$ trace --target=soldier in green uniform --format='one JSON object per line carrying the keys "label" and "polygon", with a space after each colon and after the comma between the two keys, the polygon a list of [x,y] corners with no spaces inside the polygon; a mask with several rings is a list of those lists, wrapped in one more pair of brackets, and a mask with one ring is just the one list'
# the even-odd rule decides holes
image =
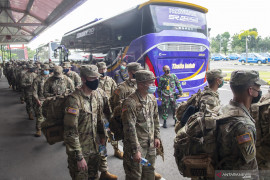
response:
{"label": "soldier in green uniform", "polygon": [[[97,63],[98,70],[101,75],[99,79],[99,88],[101,88],[107,95],[109,99],[110,99],[113,94],[113,93],[117,86],[115,82],[111,77],[107,76],[106,75],[107,70],[106,63],[104,62],[101,62]],[[118,145],[118,141],[114,141],[113,139],[113,135],[109,132],[110,141],[114,149],[114,156],[119,158],[122,159],[123,157],[123,153],[119,150]],[[105,160],[104,161],[106,160],[105,157],[101,157]]]}
{"label": "soldier in green uniform", "polygon": [[[173,117],[176,123],[177,120],[175,115],[176,107],[176,98],[181,96],[183,93],[179,80],[175,74],[172,74],[171,75],[169,66],[166,65],[163,67],[164,75],[160,77],[159,81],[158,88],[157,92],[159,97],[159,100],[162,101],[162,119],[164,120],[163,127],[163,128],[167,128],[167,123],[166,123],[168,116],[168,110],[169,106],[171,106],[173,114]],[[176,88],[178,89],[179,93],[179,95],[176,94]]]}
{"label": "soldier in green uniform", "polygon": [[[66,110],[64,118],[64,141],[66,145],[66,152],[68,156],[68,166],[70,174],[73,180],[94,180],[98,178],[98,172],[100,161],[99,146],[105,144],[106,140],[103,117],[110,118],[111,112],[108,99],[105,92],[98,87],[98,79],[100,75],[98,72],[98,68],[94,65],[86,65],[81,67],[81,78],[83,84],[81,88],[77,89],[68,97],[66,105]],[[111,174],[107,171],[101,173],[100,180],[116,180],[117,176]]]}
{"label": "soldier in green uniform", "polygon": [[33,115],[34,111],[33,98],[33,82],[37,75],[35,72],[34,66],[31,64],[29,64],[27,73],[25,73],[22,79],[22,86],[24,89],[26,105],[26,109],[28,114],[29,120],[34,120],[34,116]]}
{"label": "soldier in green uniform", "polygon": [[[160,148],[160,131],[158,111],[158,107],[155,96],[153,94],[156,90],[156,86],[154,85],[155,75],[150,71],[145,70],[141,70],[136,72],[137,90],[125,99],[123,103],[122,113],[122,117],[124,136],[124,158],[123,163],[126,176],[125,180],[139,180],[143,179],[148,180],[155,180],[155,170],[156,148]],[[147,159],[151,165],[149,166],[142,166],[140,163],[142,158]]]}
{"label": "soldier in green uniform", "polygon": [[71,66],[72,67],[70,63],[71,62],[64,62],[63,64],[63,68],[64,74],[72,80],[74,84],[75,88],[79,88],[81,85],[81,79],[79,75],[77,75],[79,74],[71,70]]}
{"label": "soldier in green uniform", "polygon": [[42,114],[42,105],[45,100],[44,93],[44,85],[47,80],[49,77],[49,69],[50,69],[49,65],[44,65],[42,69],[42,74],[38,75],[34,80],[33,85],[34,92],[33,93],[35,107],[36,117],[37,115],[36,124],[36,132],[35,136],[38,137],[42,136],[41,135],[41,124],[44,120],[44,118]]}
{"label": "soldier in green uniform", "polygon": [[233,98],[222,110],[223,115],[230,115],[228,118],[217,120],[217,139],[218,165],[218,169],[223,170],[257,170],[258,168],[256,158],[256,134],[255,121],[251,116],[249,110],[252,103],[257,103],[261,97],[260,86],[266,84],[264,81],[259,78],[259,72],[252,70],[237,70],[232,72],[231,77],[230,84],[233,94]]}

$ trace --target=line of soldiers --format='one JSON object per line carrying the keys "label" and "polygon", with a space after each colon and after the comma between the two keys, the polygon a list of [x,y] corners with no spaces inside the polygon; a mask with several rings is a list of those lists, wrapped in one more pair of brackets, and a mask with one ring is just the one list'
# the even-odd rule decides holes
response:
{"label": "line of soldiers", "polygon": [[[96,65],[83,65],[80,69],[80,75],[71,72],[69,63],[65,62],[62,67],[48,64],[40,65],[13,63],[6,63],[4,71],[11,87],[15,90],[22,86],[24,93],[23,100],[25,100],[29,119],[33,119],[33,111],[37,117],[37,131],[36,136],[40,136],[40,123],[43,119],[40,107],[46,98],[56,96],[67,96],[67,102],[65,106],[64,129],[64,140],[68,157],[68,166],[72,179],[98,179],[98,171],[102,172],[99,179],[118,179],[115,175],[108,173],[107,159],[99,153],[99,145],[106,145],[107,137],[110,137],[110,141],[115,151],[116,156],[123,159],[123,164],[127,179],[161,179],[160,175],[155,172],[155,161],[161,142],[157,101],[153,95],[156,90],[155,82],[156,78],[152,72],[143,69],[139,63],[131,63],[127,64],[128,79],[116,86],[114,80],[106,75],[107,68],[105,63],[101,62]],[[220,102],[217,90],[223,85],[225,74],[220,70],[210,70],[206,75],[209,86],[205,87],[201,100],[201,104],[206,104],[207,108],[214,112],[225,114],[237,110],[246,115],[243,117],[230,119],[219,127],[218,141],[219,147],[218,152],[219,158],[223,160],[219,167],[224,170],[250,170],[258,168],[256,158],[256,133],[255,122],[249,111],[251,104],[259,101],[261,95],[260,86],[266,83],[259,78],[258,71],[234,71],[231,76],[230,85],[234,96],[229,105],[220,109]],[[113,140],[112,134],[106,130],[105,125],[110,119],[114,108],[122,103],[122,113],[124,137],[124,155],[118,148],[118,142]],[[268,166],[269,161],[264,156],[266,147],[260,148],[261,156],[259,165]],[[167,82],[177,78],[170,74],[171,78],[163,77],[169,86],[177,87],[181,96],[182,88],[176,82],[172,84]],[[17,84],[14,74],[19,67],[24,72],[20,81],[21,85]],[[140,166],[141,158],[146,158],[152,166]],[[267,132],[265,127],[269,124],[269,115],[263,125],[265,132],[269,134],[269,126]],[[260,100],[263,102],[270,98],[269,94]],[[168,67],[163,67],[164,72],[168,75]],[[171,90],[166,87],[167,92]],[[162,113],[167,113],[164,109]]]}

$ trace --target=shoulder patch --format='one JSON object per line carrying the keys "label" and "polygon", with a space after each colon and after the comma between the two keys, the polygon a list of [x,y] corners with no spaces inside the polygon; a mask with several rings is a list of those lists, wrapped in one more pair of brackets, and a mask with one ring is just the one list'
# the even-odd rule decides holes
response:
{"label": "shoulder patch", "polygon": [[242,144],[246,142],[248,142],[252,140],[250,133],[248,133],[238,136],[237,137],[238,144]]}
{"label": "shoulder patch", "polygon": [[121,90],[117,89],[113,92],[118,95],[119,95],[119,91]]}
{"label": "shoulder patch", "polygon": [[69,107],[67,110],[67,113],[71,114],[76,115],[78,114],[79,110],[74,108]]}

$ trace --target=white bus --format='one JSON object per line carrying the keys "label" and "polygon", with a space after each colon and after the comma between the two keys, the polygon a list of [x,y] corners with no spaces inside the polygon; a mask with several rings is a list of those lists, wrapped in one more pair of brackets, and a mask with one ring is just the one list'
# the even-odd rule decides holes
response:
{"label": "white bus", "polygon": [[44,44],[40,46],[36,49],[35,61],[37,60],[42,62],[51,61],[57,64],[59,64],[59,51],[54,51],[60,46],[60,42],[55,42],[51,41],[50,43]]}

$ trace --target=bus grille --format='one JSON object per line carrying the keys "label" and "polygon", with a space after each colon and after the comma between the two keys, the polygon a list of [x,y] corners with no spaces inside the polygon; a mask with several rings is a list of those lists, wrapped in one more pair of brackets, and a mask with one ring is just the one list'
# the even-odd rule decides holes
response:
{"label": "bus grille", "polygon": [[201,45],[187,44],[162,44],[157,46],[161,51],[184,51],[197,52],[201,52],[205,51],[206,47]]}

